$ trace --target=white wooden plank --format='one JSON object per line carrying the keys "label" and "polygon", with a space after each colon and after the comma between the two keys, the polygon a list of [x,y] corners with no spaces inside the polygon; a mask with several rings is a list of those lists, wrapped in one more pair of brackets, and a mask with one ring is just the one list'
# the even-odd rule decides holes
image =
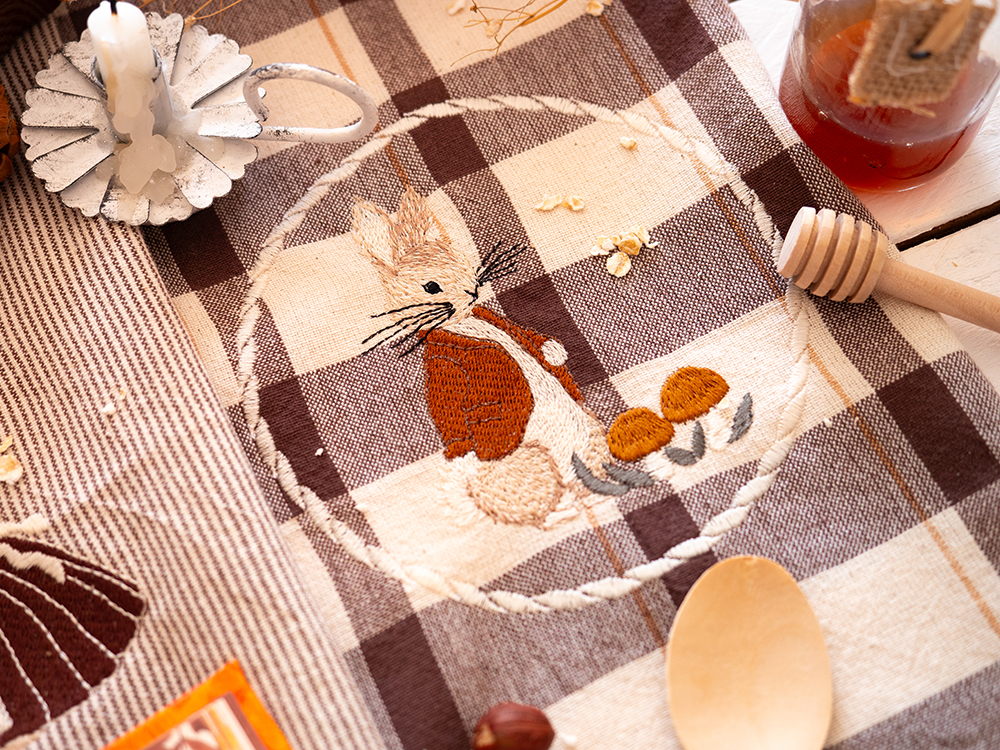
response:
{"label": "white wooden plank", "polygon": [[[900,259],[906,263],[996,295],[1000,294],[1000,217],[995,217],[941,239],[929,241],[905,251]],[[965,322],[945,316],[945,320],[994,387],[1000,390],[1000,334],[977,327]]]}
{"label": "white wooden plank", "polygon": [[[977,138],[968,152],[947,172],[925,185],[898,193],[857,192],[859,196],[895,243],[911,238],[984,206],[1000,201],[1000,106],[994,104]],[[787,0],[737,0],[729,5],[740,20],[761,57],[776,88],[783,68],[788,42],[797,18],[797,3]]]}

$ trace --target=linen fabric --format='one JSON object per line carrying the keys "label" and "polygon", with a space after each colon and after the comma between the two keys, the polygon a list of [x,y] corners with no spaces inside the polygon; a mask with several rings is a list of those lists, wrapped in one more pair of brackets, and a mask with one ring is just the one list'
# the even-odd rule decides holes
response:
{"label": "linen fabric", "polygon": [[[30,747],[86,750],[101,748],[234,659],[239,659],[252,685],[294,747],[381,747],[368,711],[297,570],[188,337],[170,303],[140,233],[66,209],[19,160],[11,177],[0,188],[0,437],[14,436],[11,454],[25,467],[16,484],[0,483],[0,538],[25,553],[41,548],[52,564],[64,566],[114,615],[131,619],[114,672],[98,683],[91,662],[77,665],[94,686],[80,703],[45,725]],[[65,11],[22,36],[0,68],[0,79],[18,105],[48,56],[70,38]],[[87,621],[90,603],[71,592],[62,611],[70,612],[110,645],[124,627]],[[136,591],[137,606],[104,585],[86,583],[88,576],[123,576]],[[20,666],[29,674],[57,675],[62,667],[53,644],[46,655],[55,662],[46,666],[37,651]],[[44,570],[13,570],[49,603],[60,600],[56,589],[43,589]],[[4,595],[0,631],[8,650],[16,633],[5,629],[21,608]],[[14,723],[19,705],[0,710],[0,736]],[[8,569],[12,554],[0,549],[0,568]],[[4,746],[19,747],[33,735],[21,735]],[[46,695],[53,716],[64,707]],[[97,640],[68,644],[93,649]],[[12,577],[0,572],[7,591]],[[35,624],[52,628],[53,618]],[[74,556],[91,562],[71,565]],[[97,573],[79,573],[89,564]],[[14,675],[3,674],[4,688]]]}
{"label": "linen fabric", "polygon": [[[825,631],[834,677],[834,717],[828,744],[840,747],[992,746],[1000,737],[995,705],[1000,641],[998,398],[935,314],[883,297],[854,306],[811,298],[777,276],[772,257],[800,205],[830,208],[871,220],[864,208],[802,145],[784,118],[759,60],[727,7],[702,0],[613,0],[598,17],[573,1],[507,37],[499,55],[475,52],[493,44],[468,8],[451,16],[444,4],[384,0],[290,3],[281,10],[248,0],[205,23],[237,41],[255,63],[305,62],[341,73],[365,87],[379,105],[380,128],[361,142],[335,145],[258,144],[259,158],[228,195],[184,222],[143,231],[161,277],[231,421],[203,426],[219,441],[238,439],[316,609],[342,652],[381,743],[394,748],[460,748],[488,706],[507,699],[544,707],[565,745],[677,747],[664,692],[664,645],[676,610],[698,575],[719,558],[756,553],[780,562],[799,580]],[[513,272],[480,289],[477,303],[538,335],[538,345],[525,348],[485,329],[491,344],[518,362],[545,423],[506,485],[473,453],[447,457],[420,348],[372,346],[398,306],[362,247],[366,232],[354,210],[356,199],[400,216],[410,188],[434,216],[419,232],[441,238],[472,265],[489,263],[493,249],[527,245]],[[608,431],[628,413],[664,444],[636,462],[622,461],[535,523],[493,520],[475,487],[534,490],[552,473],[545,462],[587,423],[537,371],[558,361],[558,341],[587,411]],[[269,83],[270,125],[340,125],[355,117],[330,91]],[[651,235],[624,276],[611,275],[593,245],[639,226]],[[703,408],[671,378],[678,372],[721,376],[727,392]],[[581,197],[584,209],[535,209],[551,194]],[[678,399],[691,416],[669,420],[664,405]],[[81,30],[87,10],[82,6],[66,19]]]}
{"label": "linen fabric", "polygon": [[[467,54],[492,44],[468,9],[451,16],[438,4],[358,0],[292,5],[282,20],[247,1],[218,23],[258,63],[299,60],[340,72],[370,91],[380,109],[380,129],[362,142],[331,146],[259,144],[260,159],[226,197],[184,223],[145,231],[155,261],[226,406],[275,516],[349,662],[387,747],[463,747],[478,717],[494,702],[512,700],[544,707],[559,731],[584,747],[676,747],[664,691],[664,643],[677,607],[698,575],[716,560],[738,554],[762,554],[786,566],[803,586],[825,629],[834,676],[835,708],[829,743],[846,747],[915,747],[941,741],[988,745],[1000,732],[991,704],[1000,649],[997,525],[997,397],[934,314],[881,296],[857,306],[811,298],[788,286],[775,272],[772,257],[800,205],[831,208],[871,221],[866,211],[799,141],[785,120],[757,56],[723,3],[614,0],[598,18],[572,3],[509,36],[499,54]],[[454,246],[480,262],[497,245],[530,244],[513,274],[488,286],[481,304],[567,349],[567,368],[605,429],[631,408],[662,415],[661,392],[672,373],[684,367],[709,369],[726,379],[728,395],[701,417],[677,425],[668,446],[625,468],[648,472],[656,482],[598,502],[544,528],[495,521],[470,502],[468,488],[480,465],[468,456],[448,460],[420,350],[371,346],[394,304],[352,232],[352,207],[358,197],[393,215],[409,186],[425,199]],[[271,123],[344,125],[355,115],[326,92],[288,85],[270,88]],[[627,276],[614,277],[590,251],[598,238],[628,231],[643,226],[659,246],[639,251]],[[551,194],[582,197],[584,210],[534,208]],[[730,441],[747,395],[751,419],[743,437]]]}

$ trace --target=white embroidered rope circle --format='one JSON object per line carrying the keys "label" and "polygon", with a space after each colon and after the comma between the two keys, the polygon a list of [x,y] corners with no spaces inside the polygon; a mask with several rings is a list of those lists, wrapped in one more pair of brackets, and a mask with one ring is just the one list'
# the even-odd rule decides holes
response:
{"label": "white embroidered rope circle", "polygon": [[625,126],[644,135],[658,137],[682,156],[699,164],[713,178],[723,178],[719,187],[728,185],[741,203],[751,214],[762,237],[776,253],[782,239],[758,197],[714,148],[689,137],[677,129],[653,122],[635,113],[614,111],[598,105],[565,98],[542,96],[495,96],[484,98],[451,100],[426,106],[408,114],[375,134],[371,139],[314,182],[269,234],[249,275],[252,282],[240,312],[241,322],[237,332],[238,375],[245,418],[264,462],[291,501],[304,508],[310,520],[355,559],[411,588],[419,586],[443,597],[495,612],[520,614],[576,609],[623,596],[712,548],[727,533],[743,522],[752,506],[769,489],[791,447],[803,414],[808,370],[808,318],[802,292],[789,284],[785,302],[792,326],[791,344],[795,359],[787,386],[788,400],[779,419],[776,440],[760,459],[755,476],[737,491],[729,507],[708,521],[697,536],[674,546],[656,560],[572,589],[554,590],[531,596],[508,591],[485,591],[469,583],[452,580],[423,565],[399,562],[383,548],[367,544],[345,524],[334,518],[313,490],[299,483],[288,458],[278,450],[259,408],[259,383],[254,372],[257,351],[254,330],[261,313],[260,301],[271,269],[287,238],[302,225],[309,211],[321,201],[335,185],[353,175],[364,160],[385,148],[394,136],[407,133],[428,120],[458,115],[468,111],[530,111],[549,110]]}

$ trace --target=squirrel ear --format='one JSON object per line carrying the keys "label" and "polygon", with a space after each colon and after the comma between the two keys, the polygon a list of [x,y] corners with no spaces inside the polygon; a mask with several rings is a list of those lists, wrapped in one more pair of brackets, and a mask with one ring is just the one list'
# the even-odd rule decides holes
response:
{"label": "squirrel ear", "polygon": [[397,216],[397,221],[400,227],[411,234],[413,241],[418,242],[440,240],[450,245],[450,238],[444,228],[431,209],[427,200],[416,192],[412,187],[407,187],[402,198]]}
{"label": "squirrel ear", "polygon": [[352,211],[352,235],[383,278],[394,274],[392,259],[392,218],[384,211],[370,202],[356,198]]}
{"label": "squirrel ear", "polygon": [[397,216],[397,220],[400,227],[409,237],[412,242],[417,243],[421,242],[425,237],[432,224],[431,213],[424,198],[417,193],[412,187],[408,186],[403,194]]}

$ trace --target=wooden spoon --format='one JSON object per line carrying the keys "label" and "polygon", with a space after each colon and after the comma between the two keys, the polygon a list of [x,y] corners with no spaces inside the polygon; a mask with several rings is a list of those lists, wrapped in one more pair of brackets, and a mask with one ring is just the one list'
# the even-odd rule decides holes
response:
{"label": "wooden spoon", "polygon": [[791,575],[778,564],[760,557],[733,557],[711,567],[696,582],[678,610],[670,634],[667,665],[668,700],[675,729],[684,750],[821,750],[827,735],[832,713],[832,683],[828,656],[819,622]]}

